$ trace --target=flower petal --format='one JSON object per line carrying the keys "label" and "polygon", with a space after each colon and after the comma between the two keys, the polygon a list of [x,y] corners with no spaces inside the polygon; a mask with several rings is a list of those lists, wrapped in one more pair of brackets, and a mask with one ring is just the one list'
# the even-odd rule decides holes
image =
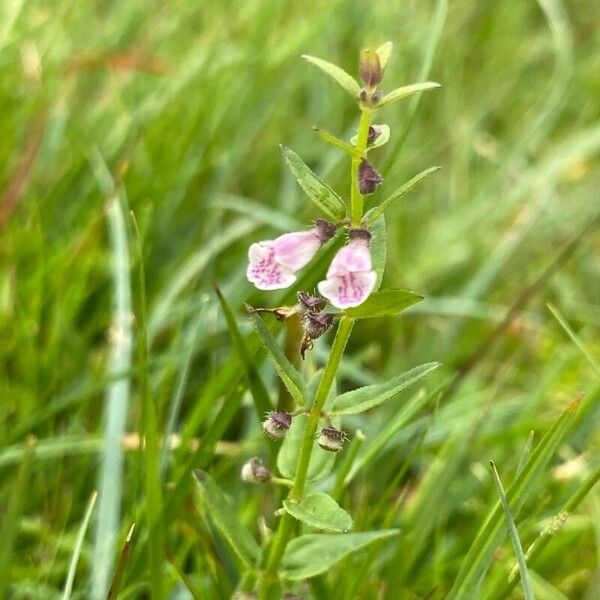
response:
{"label": "flower petal", "polygon": [[334,258],[327,272],[327,278],[344,275],[349,272],[369,272],[372,268],[371,257],[368,245],[361,241],[349,242],[351,243],[340,249]]}
{"label": "flower petal", "polygon": [[275,254],[275,250],[272,246],[273,242],[268,241],[251,244],[248,254],[250,262],[247,271],[247,279],[259,289],[264,290],[269,290],[286,288],[293,284],[296,279],[291,270],[279,264],[276,259]]}
{"label": "flower petal", "polygon": [[315,255],[321,245],[321,241],[313,231],[306,231],[283,234],[273,241],[273,245],[277,262],[291,270],[295,271],[305,266]]}
{"label": "flower petal", "polygon": [[376,281],[376,273],[372,271],[358,273],[352,272],[328,278],[318,284],[318,289],[322,296],[328,299],[333,306],[342,309],[358,306],[366,300],[374,289]]}

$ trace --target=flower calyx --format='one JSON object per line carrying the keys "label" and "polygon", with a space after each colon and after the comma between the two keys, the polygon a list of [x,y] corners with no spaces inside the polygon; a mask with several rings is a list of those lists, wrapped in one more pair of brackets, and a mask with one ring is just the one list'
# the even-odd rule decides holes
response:
{"label": "flower calyx", "polygon": [[256,484],[264,483],[268,481],[272,478],[272,474],[268,468],[266,467],[261,459],[257,457],[253,457],[244,464],[241,471],[241,477],[243,481]]}
{"label": "flower calyx", "polygon": [[318,445],[324,450],[331,452],[339,452],[343,447],[344,442],[348,439],[346,432],[329,425],[322,428],[318,438]]}
{"label": "flower calyx", "polygon": [[284,438],[292,423],[292,415],[286,412],[272,411],[267,414],[266,418],[262,423],[263,429],[268,436],[274,439],[280,439]]}

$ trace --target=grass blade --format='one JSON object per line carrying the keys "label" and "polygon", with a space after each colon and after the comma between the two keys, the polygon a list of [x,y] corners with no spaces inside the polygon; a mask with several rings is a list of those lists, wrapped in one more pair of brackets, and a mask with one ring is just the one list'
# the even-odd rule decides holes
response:
{"label": "grass blade", "polygon": [[490,461],[490,464],[493,477],[500,499],[501,504],[504,511],[507,525],[518,563],[525,600],[535,600],[531,582],[521,542],[518,533],[503,486],[496,467],[494,461]]}
{"label": "grass blade", "polygon": [[[108,387],[106,397],[103,449],[98,484],[98,506],[91,578],[92,598],[96,600],[104,599],[108,589],[110,573],[112,569],[115,543],[118,537],[121,506],[124,451],[120,442],[125,432],[130,394],[130,378],[115,379]],[[132,308],[129,253],[124,215],[119,196],[114,192],[108,201],[107,212],[112,256],[111,267],[114,293],[111,343],[108,370],[108,377],[131,371],[133,342],[132,327]],[[105,187],[110,173],[99,155],[96,159],[96,176]]]}
{"label": "grass blade", "polygon": [[[499,501],[489,514],[479,531],[476,538],[464,559],[449,596],[447,600],[457,600],[472,597],[489,565],[494,550],[501,542],[504,535],[503,526],[503,511]],[[507,498],[512,511],[516,515],[525,501],[529,497],[535,480],[551,459],[567,431],[575,415],[577,403],[572,403],[555,422],[534,450],[522,471],[508,491]]]}
{"label": "grass blade", "polygon": [[31,468],[37,442],[34,436],[29,436],[25,443],[25,452],[9,497],[8,507],[3,517],[3,522],[0,532],[0,598],[7,598],[6,592],[10,579],[10,566],[14,543],[19,530],[26,494],[26,487],[29,482]]}
{"label": "grass blade", "polygon": [[135,526],[135,522],[131,526],[127,535],[118,560],[113,579],[111,583],[110,588],[106,597],[106,600],[116,600],[118,593],[119,593],[126,565],[130,554]]}
{"label": "grass blade", "polygon": [[70,600],[72,589],[77,567],[79,558],[87,530],[95,504],[98,492],[94,491],[91,496],[80,527],[77,536],[73,552],[69,566],[66,580],[62,597],[62,600]]}

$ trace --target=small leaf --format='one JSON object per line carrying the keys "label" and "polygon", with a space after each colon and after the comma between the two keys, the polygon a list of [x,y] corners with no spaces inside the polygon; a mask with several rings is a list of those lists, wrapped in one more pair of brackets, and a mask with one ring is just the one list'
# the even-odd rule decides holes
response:
{"label": "small leaf", "polygon": [[388,41],[383,44],[375,51],[378,56],[380,65],[382,70],[385,70],[390,56],[393,49],[393,43],[390,41]]}
{"label": "small leaf", "polygon": [[403,289],[389,289],[373,293],[364,303],[356,307],[349,308],[344,311],[347,316],[356,319],[371,318],[389,316],[395,316],[403,312],[406,308],[423,300],[423,296],[409,290]]}
{"label": "small leaf", "polygon": [[327,571],[347,556],[377,541],[397,535],[400,530],[394,529],[377,531],[345,534],[313,534],[303,535],[293,539],[287,547],[283,561],[284,577],[290,580],[301,580],[316,576]]}
{"label": "small leaf", "polygon": [[364,156],[356,147],[356,141],[357,136],[353,136],[351,145],[330,133],[320,128],[314,127],[314,129],[323,140],[334,146],[339,148],[348,153],[348,154],[357,158],[364,158]]}
{"label": "small leaf", "polygon": [[[367,152],[378,147],[382,146],[388,142],[390,137],[390,129],[389,125],[385,124],[375,124],[370,126],[379,129],[379,134],[372,142],[368,143]],[[354,135],[351,139],[351,144],[356,145],[358,140],[358,135]]]}
{"label": "small leaf", "polygon": [[281,144],[280,148],[283,158],[295,177],[298,183],[303,190],[316,205],[332,219],[339,220],[345,216],[346,212],[346,206],[338,194],[331,188],[319,179],[315,173],[309,168],[295,152]]}
{"label": "small leaf", "polygon": [[234,512],[230,507],[226,498],[216,483],[210,475],[199,469],[195,469],[194,474],[197,481],[202,501],[216,527],[234,552],[247,568],[252,568],[259,556],[260,550],[256,541],[250,533],[238,520]]}
{"label": "small leaf", "polygon": [[404,184],[387,198],[378,206],[369,211],[365,217],[365,220],[367,224],[374,222],[383,215],[385,210],[386,210],[393,204],[429,175],[439,170],[442,167],[436,166],[427,169],[421,172]]}
{"label": "small leaf", "polygon": [[302,58],[308,62],[316,66],[334,80],[351,95],[354,99],[358,99],[360,91],[360,87],[357,81],[345,71],[336,65],[322,59],[308,55],[302,55]]}
{"label": "small leaf", "polygon": [[277,372],[283,383],[296,402],[300,404],[304,404],[306,395],[306,391],[304,382],[300,374],[287,358],[259,315],[255,313],[251,313],[250,315],[254,323],[255,328],[263,344],[270,356]]}
{"label": "small leaf", "polygon": [[[387,247],[386,236],[386,225],[384,215],[381,215],[378,219],[369,224],[369,230],[372,236],[370,246],[372,265],[373,270],[376,272],[377,276],[374,292],[378,290],[382,282],[386,264]],[[368,211],[364,219],[367,220],[372,211]]]}
{"label": "small leaf", "polygon": [[414,94],[441,87],[440,83],[432,82],[424,82],[422,83],[412,84],[398,88],[387,94],[382,98],[378,105],[378,108],[386,104],[397,101]]}
{"label": "small leaf", "polygon": [[284,500],[283,505],[285,510],[292,516],[298,520],[313,528],[344,533],[348,531],[352,528],[353,524],[352,518],[346,511],[342,509],[332,497],[325,493],[317,492],[309,495],[300,503],[290,500]]}
{"label": "small leaf", "polygon": [[370,409],[396,397],[403,390],[440,366],[440,363],[433,362],[421,365],[401,374],[382,384],[377,384],[360,388],[340,395],[333,401],[330,413],[332,415],[339,415],[356,414]]}

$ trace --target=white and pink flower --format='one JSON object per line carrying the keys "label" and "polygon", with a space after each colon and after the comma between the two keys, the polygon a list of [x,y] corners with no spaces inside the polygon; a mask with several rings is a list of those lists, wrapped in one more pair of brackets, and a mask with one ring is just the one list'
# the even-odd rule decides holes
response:
{"label": "white and pink flower", "polygon": [[350,240],[348,244],[338,251],[329,268],[325,280],[318,283],[318,289],[321,295],[327,299],[335,307],[342,309],[358,306],[364,302],[372,292],[375,286],[377,277],[376,273],[372,268],[371,254],[369,250],[371,235],[366,229],[351,229],[349,233]]}
{"label": "white and pink flower", "polygon": [[302,268],[311,260],[322,245],[334,235],[336,227],[331,223],[322,219],[316,219],[314,229],[284,234],[273,240],[267,240],[255,243],[250,246],[248,254],[249,262],[247,273],[248,280],[261,290],[270,290],[286,288],[293,284],[296,279],[295,272]]}

